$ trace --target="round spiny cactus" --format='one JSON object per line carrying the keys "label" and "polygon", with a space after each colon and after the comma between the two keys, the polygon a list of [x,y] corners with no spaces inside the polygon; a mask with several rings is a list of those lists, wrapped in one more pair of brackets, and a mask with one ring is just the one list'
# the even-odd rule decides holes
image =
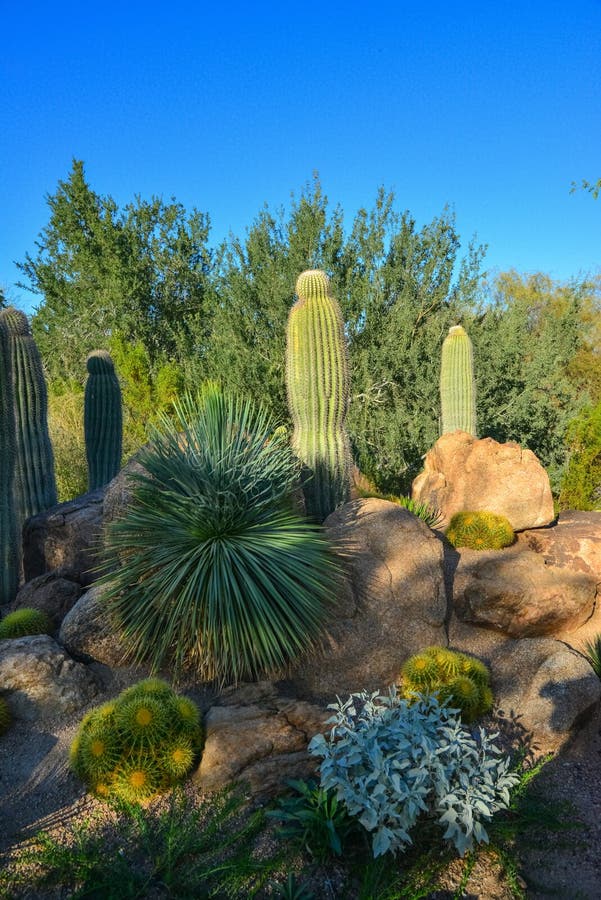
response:
{"label": "round spiny cactus", "polygon": [[477,550],[501,549],[510,545],[515,541],[515,534],[509,521],[503,516],[487,511],[466,511],[457,513],[452,517],[445,535],[452,545],[458,548],[467,548]]}
{"label": "round spiny cactus", "polygon": [[197,707],[185,697],[178,697],[165,681],[150,677],[125,690],[113,701],[104,704],[85,715],[70,750],[71,767],[98,797],[118,797],[133,802],[141,802],[178,782],[190,771],[198,757],[202,742],[199,713]]}
{"label": "round spiny cactus", "polygon": [[0,735],[4,733],[8,728],[12,720],[11,712],[7,702],[4,698],[0,697]]}
{"label": "round spiny cactus", "polygon": [[23,608],[14,611],[5,616],[0,622],[0,639],[16,638],[26,636],[44,634],[50,634],[54,630],[52,623],[47,615],[40,610],[29,608]]}
{"label": "round spiny cactus", "polygon": [[441,701],[447,701],[449,706],[459,709],[465,722],[469,722],[490,710],[493,702],[488,669],[478,660],[465,654],[442,647],[432,646],[407,660],[402,669],[401,678],[401,689],[404,697],[410,701],[416,694],[427,692],[438,694]]}

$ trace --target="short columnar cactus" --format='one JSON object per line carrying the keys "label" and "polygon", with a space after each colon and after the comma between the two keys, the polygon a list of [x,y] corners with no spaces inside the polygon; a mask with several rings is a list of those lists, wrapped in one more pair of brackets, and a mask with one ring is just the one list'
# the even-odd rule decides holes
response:
{"label": "short columnar cactus", "polygon": [[53,453],[47,423],[47,390],[40,355],[33,338],[27,317],[24,313],[11,307],[0,310],[0,319],[4,324],[9,340],[9,354],[14,402],[15,441],[16,445],[14,490],[19,529],[27,518],[56,504],[57,500]]}
{"label": "short columnar cactus", "polygon": [[288,402],[294,428],[291,444],[308,473],[303,487],[308,515],[321,522],[339,505],[350,498],[350,447],[344,425],[349,401],[348,368],[342,316],[339,305],[330,293],[328,276],[320,270],[307,270],[300,275],[296,284],[297,299],[290,311],[287,328],[286,367]]}
{"label": "short columnar cactus", "polygon": [[199,710],[188,698],[177,696],[167,683],[157,678],[149,678],[123,691],[116,699],[93,710],[84,717],[70,750],[70,762],[75,773],[85,781],[91,791],[100,797],[117,797],[132,802],[144,801],[179,782],[190,772],[199,755],[202,742]]}
{"label": "short columnar cactus", "polygon": [[470,722],[492,709],[493,700],[488,669],[481,661],[468,655],[441,647],[433,646],[413,656],[406,661],[401,670],[401,689],[404,696],[409,700],[414,696],[437,692],[440,701],[448,701],[448,705],[460,710],[464,721]]}
{"label": "short columnar cactus", "polygon": [[12,386],[12,369],[9,357],[9,338],[5,324],[0,320],[0,605],[12,603],[17,591],[19,574],[20,544],[14,498],[14,471],[16,455],[14,417],[14,400]]}
{"label": "short columnar cactus", "polygon": [[469,433],[476,437],[476,396],[472,345],[469,337],[462,326],[457,325],[450,328],[442,346],[440,389],[442,424],[441,434],[452,432],[458,429]]}
{"label": "short columnar cactus", "polygon": [[21,608],[6,615],[0,622],[0,639],[16,638],[26,636],[44,634],[51,634],[54,629],[51,621],[47,615],[41,610],[30,608]]}
{"label": "short columnar cactus", "polygon": [[121,391],[110,354],[103,350],[95,350],[88,357],[87,362],[88,378],[85,391],[84,418],[84,425],[88,471],[88,486],[91,491],[103,486],[113,479],[119,471],[120,467],[122,447],[122,416]]}
{"label": "short columnar cactus", "polygon": [[446,538],[457,548],[467,548],[477,550],[501,549],[510,545],[514,542],[515,536],[512,526],[506,517],[487,511],[462,511],[453,515],[446,531]]}

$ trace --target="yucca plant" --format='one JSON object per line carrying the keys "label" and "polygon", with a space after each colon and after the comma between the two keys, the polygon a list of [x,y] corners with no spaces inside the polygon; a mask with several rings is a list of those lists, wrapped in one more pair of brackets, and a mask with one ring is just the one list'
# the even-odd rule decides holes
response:
{"label": "yucca plant", "polygon": [[425,502],[419,502],[408,496],[404,495],[385,494],[377,491],[370,491],[359,487],[357,490],[358,497],[367,499],[372,498],[383,499],[396,504],[406,509],[422,520],[432,529],[436,529],[441,525],[444,520],[444,515],[440,509]]}
{"label": "yucca plant", "polygon": [[596,674],[601,680],[601,633],[599,633],[591,640],[586,642],[584,648],[584,653],[586,657]]}
{"label": "yucca plant", "polygon": [[174,404],[174,419],[164,417],[149,446],[141,451],[138,458],[149,474],[135,476],[132,500],[124,515],[110,524],[106,536],[107,562],[119,568],[103,578],[105,598],[120,622],[134,659],[148,661],[155,670],[168,662],[176,673],[189,668],[205,679],[231,683],[279,670],[318,642],[334,591],[338,566],[322,530],[294,513],[291,498],[298,479],[298,465],[287,442],[275,432],[275,425],[266,412],[252,402],[224,393],[210,383],[194,398],[189,395]]}

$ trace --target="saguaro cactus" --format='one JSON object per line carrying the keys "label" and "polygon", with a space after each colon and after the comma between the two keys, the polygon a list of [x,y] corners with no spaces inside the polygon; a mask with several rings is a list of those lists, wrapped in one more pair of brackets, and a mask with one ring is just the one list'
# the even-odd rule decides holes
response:
{"label": "saguaro cactus", "polygon": [[88,378],[85,391],[84,426],[88,472],[88,483],[90,491],[103,486],[113,479],[119,471],[122,451],[122,417],[121,392],[111,356],[105,350],[96,350],[89,354],[87,361]]}
{"label": "saguaro cactus", "polygon": [[13,390],[16,454],[14,492],[19,528],[27,518],[57,503],[57,498],[53,454],[47,424],[47,391],[39,352],[32,336],[27,316],[22,312],[8,306],[0,312],[0,320],[4,323],[9,339],[9,356]]}
{"label": "saguaro cactus", "polygon": [[350,454],[348,438],[344,426],[349,401],[347,356],[341,311],[338,304],[331,294],[327,274],[318,270],[307,270],[300,275],[296,284],[297,299],[290,311],[287,328],[286,371],[289,408],[294,426],[292,446],[304,465],[307,475],[303,487],[308,514],[321,522],[340,504],[348,500],[350,488],[349,474]]}
{"label": "saguaro cactus", "polygon": [[9,340],[5,325],[0,320],[0,604],[6,604],[13,601],[18,587],[19,565],[19,538],[13,492],[15,456],[15,437],[14,414],[11,369],[9,355]]}
{"label": "saguaro cactus", "polygon": [[462,326],[457,325],[450,328],[442,346],[440,389],[442,420],[441,435],[458,429],[469,433],[476,437],[476,397],[472,345],[469,337]]}

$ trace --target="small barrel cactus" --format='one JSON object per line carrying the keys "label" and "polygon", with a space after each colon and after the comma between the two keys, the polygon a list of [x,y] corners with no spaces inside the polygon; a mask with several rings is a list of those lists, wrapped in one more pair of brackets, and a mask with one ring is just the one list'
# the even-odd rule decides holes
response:
{"label": "small barrel cactus", "polygon": [[143,802],[179,782],[190,772],[198,758],[202,743],[202,734],[199,711],[192,701],[176,694],[167,683],[157,678],[148,678],[122,692],[116,699],[93,710],[84,717],[70,750],[71,767],[98,797],[117,797],[132,802]]}
{"label": "small barrel cactus", "polygon": [[7,730],[11,723],[12,717],[10,709],[6,700],[2,697],[0,697],[0,736]]}
{"label": "small barrel cactus", "polygon": [[473,362],[473,351],[470,339],[462,326],[457,325],[450,328],[442,346],[440,390],[442,425],[441,431],[442,435],[459,429],[476,437],[476,395]]}
{"label": "small barrel cactus", "polygon": [[0,622],[0,639],[18,638],[19,637],[43,634],[51,634],[54,630],[52,622],[46,614],[41,610],[30,608],[21,608],[6,615]]}
{"label": "small barrel cactus", "polygon": [[480,661],[468,655],[441,647],[433,646],[409,658],[401,669],[401,691],[408,700],[413,696],[436,692],[441,701],[447,701],[449,706],[460,710],[464,722],[470,722],[492,709],[493,699],[488,668]]}
{"label": "small barrel cactus", "polygon": [[84,425],[88,474],[88,489],[92,491],[105,485],[117,475],[120,468],[122,448],[122,410],[120,385],[110,355],[105,350],[95,350],[88,356],[87,363],[88,377],[85,390],[84,413]]}
{"label": "small barrel cactus", "polygon": [[453,515],[446,531],[446,537],[454,547],[480,550],[501,549],[511,545],[516,538],[511,524],[506,517],[487,511],[462,511]]}
{"label": "small barrel cactus", "polygon": [[289,408],[294,427],[292,445],[307,474],[303,488],[308,515],[321,522],[338,506],[350,498],[350,449],[345,423],[349,400],[349,386],[348,367],[342,315],[338,304],[331,294],[327,274],[318,270],[307,270],[298,277],[296,285],[297,300],[291,308],[287,325],[286,376]]}

